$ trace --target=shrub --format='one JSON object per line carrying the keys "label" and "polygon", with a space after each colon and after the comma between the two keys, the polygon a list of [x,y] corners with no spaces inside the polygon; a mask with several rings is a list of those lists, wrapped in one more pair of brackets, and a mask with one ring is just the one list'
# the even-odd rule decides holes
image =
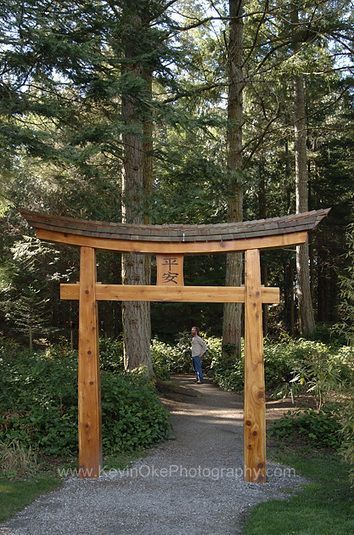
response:
{"label": "shrub", "polygon": [[203,367],[207,374],[213,374],[213,370],[217,362],[219,362],[221,354],[221,350],[222,340],[219,338],[212,336],[204,336],[202,335],[207,345],[207,351],[203,359]]}
{"label": "shrub", "polygon": [[154,372],[157,378],[163,380],[169,378],[174,366],[176,351],[175,345],[174,347],[157,339],[153,339],[151,345],[151,352]]}
{"label": "shrub", "polygon": [[353,396],[347,405],[342,409],[339,418],[341,429],[340,431],[341,441],[340,453],[345,461],[349,464],[350,468],[350,478],[353,483],[354,481],[354,399]]}
{"label": "shrub", "polygon": [[348,251],[346,255],[348,266],[344,274],[339,276],[340,292],[340,303],[338,307],[340,322],[332,327],[333,331],[337,335],[343,336],[352,347],[354,344],[354,222],[347,227],[346,238],[347,236]]}
{"label": "shrub", "polygon": [[[186,373],[193,373],[193,369],[191,355],[191,334],[186,331],[179,334],[175,345],[168,344],[153,338],[151,347],[154,370],[157,377],[161,379],[168,379],[171,374]],[[209,337],[202,333],[201,335],[207,344],[208,348],[207,352],[203,357],[203,370],[206,374],[210,373],[213,366],[213,362],[216,362],[219,353],[221,349],[221,339],[214,337]]]}
{"label": "shrub", "polygon": [[[0,359],[0,370],[2,386],[0,393],[0,440],[7,442],[17,440],[26,448],[30,447],[47,455],[64,456],[77,453],[77,354],[62,347],[55,346],[45,352],[31,355],[19,354],[17,358]],[[102,371],[102,403],[103,441],[108,448],[121,451],[124,447],[131,449],[135,444],[145,448],[165,437],[168,430],[168,414],[158,399],[153,387],[137,374],[107,370]],[[112,366],[107,358],[107,368]]]}
{"label": "shrub", "polygon": [[14,340],[10,338],[4,336],[0,336],[0,358],[4,359],[15,358],[21,351],[20,345]]}
{"label": "shrub", "polygon": [[64,356],[61,349],[57,349],[42,354],[26,355],[20,354],[18,358],[0,362],[2,387],[0,397],[1,416],[0,421],[0,435],[3,440],[19,440],[24,446],[42,450],[47,454],[56,455],[65,454],[75,451],[75,447],[77,435],[77,359],[75,354],[68,351]]}
{"label": "shrub", "polygon": [[167,437],[169,426],[169,415],[158,399],[154,390],[147,384],[143,378],[136,374],[113,374],[105,372],[102,376],[102,402],[103,424],[103,442],[106,449],[112,453],[134,450],[139,447],[149,447],[163,438]]}
{"label": "shrub", "polygon": [[[334,390],[351,387],[352,382],[354,365],[353,350],[347,347],[337,348],[331,347],[319,342],[303,340],[304,339],[295,340],[285,336],[281,342],[273,343],[266,339],[264,346],[265,378],[265,385],[268,396],[278,398],[290,395],[294,398],[297,394],[310,393],[314,395],[320,408],[327,399],[329,394]],[[232,364],[224,362],[221,355],[221,342],[214,353],[211,361],[210,370],[216,383],[224,389],[238,391],[243,390],[244,376],[244,351],[242,347],[240,360]]]}
{"label": "shrub", "polygon": [[316,448],[330,448],[339,450],[341,444],[340,427],[338,416],[335,412],[325,411],[324,410],[318,411],[309,408],[308,410],[289,413],[279,420],[272,423],[269,429],[269,435],[277,439],[277,441],[287,445],[300,442]]}
{"label": "shrub", "polygon": [[11,479],[16,478],[22,478],[31,475],[35,473],[38,465],[37,460],[37,456],[31,447],[26,447],[20,444],[18,440],[9,440],[5,442],[0,442],[0,473],[1,475]]}
{"label": "shrub", "polygon": [[99,342],[100,364],[100,368],[103,370],[115,372],[123,371],[124,367],[123,348],[123,344],[122,340],[117,339],[108,337],[101,337]]}

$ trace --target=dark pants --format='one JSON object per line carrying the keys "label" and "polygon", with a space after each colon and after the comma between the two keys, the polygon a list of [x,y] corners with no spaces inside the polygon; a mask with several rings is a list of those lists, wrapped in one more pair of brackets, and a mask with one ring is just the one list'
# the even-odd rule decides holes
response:
{"label": "dark pants", "polygon": [[196,375],[197,380],[203,382],[202,362],[201,357],[199,356],[194,356],[196,357],[192,357],[193,367],[194,370]]}

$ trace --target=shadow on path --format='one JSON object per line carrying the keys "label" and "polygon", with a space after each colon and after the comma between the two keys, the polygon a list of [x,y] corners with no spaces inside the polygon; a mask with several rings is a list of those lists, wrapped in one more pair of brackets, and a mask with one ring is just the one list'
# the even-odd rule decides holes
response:
{"label": "shadow on path", "polygon": [[241,533],[244,514],[251,506],[269,499],[286,497],[289,491],[304,482],[286,467],[268,463],[268,482],[264,484],[252,484],[243,482],[243,451],[242,403],[237,395],[222,391],[209,382],[200,385],[193,382],[194,375],[179,375],[172,378],[178,385],[189,390],[189,395],[178,395],[175,400],[162,395],[161,400],[171,413],[171,421],[175,436],[152,450],[146,457],[135,462],[127,470],[106,472],[98,480],[81,480],[74,478],[66,480],[61,488],[39,498],[12,519],[0,527],[0,533],[10,535],[84,534],[185,535],[228,535]]}

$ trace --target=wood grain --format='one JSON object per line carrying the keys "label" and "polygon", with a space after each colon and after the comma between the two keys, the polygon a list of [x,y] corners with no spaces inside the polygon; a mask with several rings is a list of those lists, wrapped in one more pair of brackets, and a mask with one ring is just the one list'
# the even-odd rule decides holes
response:
{"label": "wood grain", "polygon": [[184,256],[182,255],[156,255],[157,275],[157,279],[156,284],[166,287],[167,286],[184,286],[183,264]]}
{"label": "wood grain", "polygon": [[257,238],[241,239],[222,241],[188,242],[154,242],[134,240],[120,240],[105,238],[91,237],[41,229],[37,229],[36,234],[37,238],[47,241],[77,246],[84,246],[101,249],[123,252],[129,252],[159,254],[199,254],[222,253],[237,251],[243,251],[251,249],[262,249],[275,248],[306,243],[308,235],[306,231],[285,234],[274,236],[268,236]]}
{"label": "wood grain", "polygon": [[[114,285],[96,284],[96,299],[99,301],[144,301],[167,302],[237,302],[241,303],[245,302],[245,287],[191,286],[160,286],[138,285]],[[80,297],[80,284],[60,284],[60,298],[64,300],[78,300]],[[260,297],[261,303],[274,304],[278,304],[280,300],[279,288],[262,287]]]}
{"label": "wood grain", "polygon": [[102,463],[101,428],[101,406],[98,335],[98,321],[96,297],[96,270],[95,249],[82,246],[80,254],[80,284],[76,285],[79,292],[79,351],[78,374],[78,420],[79,442],[79,471],[80,477],[98,477]]}
{"label": "wood grain", "polygon": [[261,483],[266,481],[266,435],[265,412],[265,390],[263,344],[262,305],[262,293],[260,267],[260,256],[259,251],[254,250],[245,252],[245,370],[244,393],[244,476],[246,481]]}

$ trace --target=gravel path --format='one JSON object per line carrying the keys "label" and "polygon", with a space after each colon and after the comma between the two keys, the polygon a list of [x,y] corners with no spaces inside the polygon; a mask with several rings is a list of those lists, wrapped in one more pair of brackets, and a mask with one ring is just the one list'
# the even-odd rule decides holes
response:
{"label": "gravel path", "polygon": [[170,409],[175,438],[160,445],[146,457],[135,462],[127,470],[106,472],[98,480],[67,479],[61,488],[39,498],[8,522],[0,526],[0,533],[8,535],[48,535],[52,534],[73,535],[143,534],[148,535],[228,535],[241,533],[244,515],[251,506],[263,501],[276,498],[283,498],[305,481],[285,467],[268,462],[268,482],[264,484],[244,483],[242,473],[242,405],[234,394],[221,391],[214,385],[207,383],[200,385],[193,383],[193,376],[175,376],[180,386],[189,388],[190,396],[177,395],[178,401],[164,398],[163,402]]}

